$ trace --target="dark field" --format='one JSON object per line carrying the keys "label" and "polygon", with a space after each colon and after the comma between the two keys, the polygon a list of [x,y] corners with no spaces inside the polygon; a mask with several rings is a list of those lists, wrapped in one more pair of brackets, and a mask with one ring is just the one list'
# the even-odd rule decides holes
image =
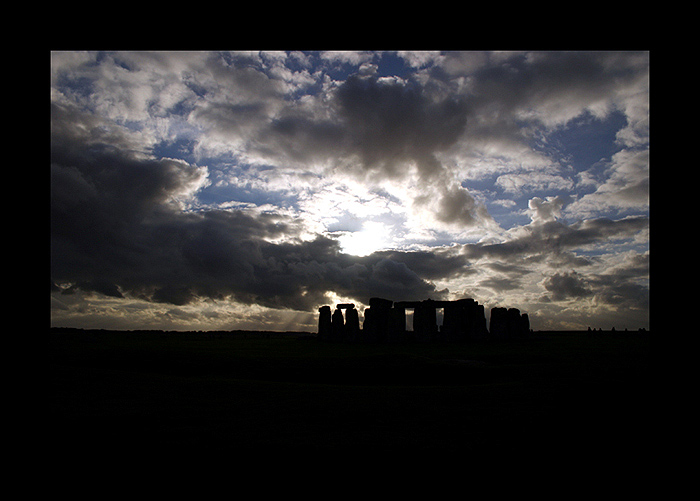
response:
{"label": "dark field", "polygon": [[317,451],[416,452],[452,450],[464,456],[496,455],[504,459],[531,451],[556,457],[572,457],[593,452],[610,457],[643,457],[648,451],[651,430],[653,353],[649,333],[535,332],[529,340],[510,342],[367,344],[331,344],[318,341],[314,336],[288,333],[189,333],[84,331],[51,328],[48,342],[49,444],[56,451],[68,449],[92,455],[104,455],[125,450],[142,453],[185,450],[230,453],[295,450]]}

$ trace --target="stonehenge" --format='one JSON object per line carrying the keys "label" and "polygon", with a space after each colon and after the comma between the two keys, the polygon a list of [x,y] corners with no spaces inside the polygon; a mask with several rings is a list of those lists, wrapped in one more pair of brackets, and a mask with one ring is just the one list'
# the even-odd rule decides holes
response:
{"label": "stonehenge", "polygon": [[493,337],[497,339],[516,339],[525,337],[529,332],[530,328],[529,321],[529,317],[526,313],[521,315],[519,310],[515,308],[494,307],[491,311],[490,332]]}
{"label": "stonehenge", "polygon": [[[347,304],[345,303],[336,305],[336,309],[331,315],[331,309],[329,305],[319,307],[319,328],[318,332],[319,338],[334,341],[354,341],[359,340],[360,329],[358,312],[355,308],[354,304]],[[346,311],[344,318],[342,310]]]}
{"label": "stonehenge", "polygon": [[[331,307],[326,305],[319,308],[319,321],[318,336],[322,339],[332,341],[391,342],[411,339],[419,341],[464,341],[490,338],[499,340],[518,339],[524,338],[530,333],[529,317],[527,313],[522,314],[515,308],[495,307],[491,309],[490,332],[487,328],[484,306],[470,298],[451,301],[444,301],[428,299],[421,301],[392,301],[384,298],[372,297],[369,301],[369,307],[364,310],[364,322],[361,330],[358,312],[353,303],[339,303],[331,315]],[[413,310],[413,330],[409,331],[406,327],[407,314],[406,310]],[[438,326],[437,309],[443,309],[443,318],[442,325]]]}

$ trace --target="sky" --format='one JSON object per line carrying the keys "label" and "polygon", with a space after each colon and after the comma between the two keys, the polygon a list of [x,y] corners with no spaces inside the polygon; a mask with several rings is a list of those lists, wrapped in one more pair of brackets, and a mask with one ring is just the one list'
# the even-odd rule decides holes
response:
{"label": "sky", "polygon": [[318,307],[351,301],[359,309],[361,322],[370,297],[404,300],[473,298],[486,307],[514,307],[529,315],[532,329],[649,328],[649,52],[296,51],[210,52],[58,52],[51,52],[51,130],[50,219],[51,325],[58,327],[187,330],[317,330]]}

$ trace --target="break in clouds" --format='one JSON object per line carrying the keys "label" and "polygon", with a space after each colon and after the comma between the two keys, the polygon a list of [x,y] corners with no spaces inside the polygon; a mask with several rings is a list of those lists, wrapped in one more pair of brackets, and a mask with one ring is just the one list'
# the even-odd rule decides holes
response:
{"label": "break in clouds", "polygon": [[473,298],[488,307],[511,306],[528,312],[534,328],[648,327],[649,232],[648,53],[492,53],[452,52],[228,53],[180,52],[96,53],[56,52],[51,56],[51,245],[52,325],[115,328],[228,329],[315,329],[318,306],[347,300],[364,305],[372,295],[398,300]]}

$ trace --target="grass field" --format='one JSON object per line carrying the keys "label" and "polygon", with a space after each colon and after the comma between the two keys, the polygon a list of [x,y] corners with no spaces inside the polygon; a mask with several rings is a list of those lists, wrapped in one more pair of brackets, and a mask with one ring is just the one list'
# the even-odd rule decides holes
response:
{"label": "grass field", "polygon": [[48,338],[49,440],[53,450],[70,450],[93,454],[121,450],[140,451],[195,450],[242,454],[246,451],[304,450],[309,451],[454,451],[469,455],[495,454],[501,457],[534,450],[552,455],[575,455],[596,450],[625,456],[645,453],[651,421],[652,356],[650,333],[535,332],[530,339],[516,342],[357,344],[334,344],[318,341],[314,336],[288,333],[239,333],[116,332],[51,329]]}

